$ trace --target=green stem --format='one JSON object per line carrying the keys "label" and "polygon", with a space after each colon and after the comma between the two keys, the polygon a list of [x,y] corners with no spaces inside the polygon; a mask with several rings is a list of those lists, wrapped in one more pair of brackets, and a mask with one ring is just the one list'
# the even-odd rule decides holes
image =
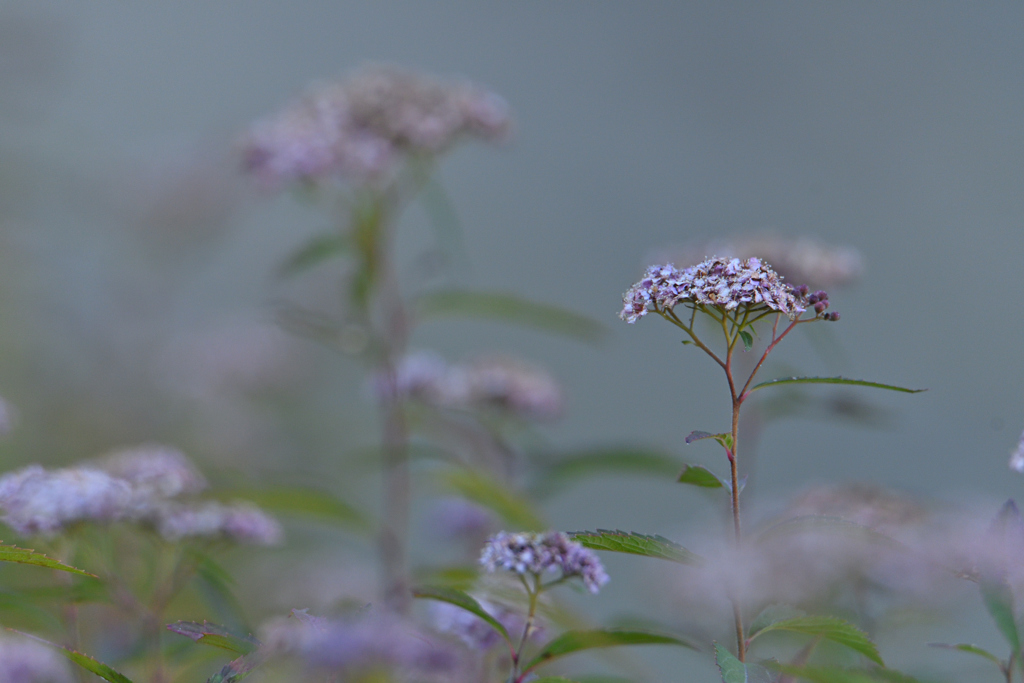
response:
{"label": "green stem", "polygon": [[520,666],[522,654],[530,633],[533,627],[538,599],[540,593],[542,589],[540,583],[540,577],[534,574],[534,586],[531,588],[524,578],[523,583],[527,590],[529,598],[528,614],[524,629],[518,645],[513,655],[513,669],[509,679],[509,683],[519,683],[527,672],[520,672]]}

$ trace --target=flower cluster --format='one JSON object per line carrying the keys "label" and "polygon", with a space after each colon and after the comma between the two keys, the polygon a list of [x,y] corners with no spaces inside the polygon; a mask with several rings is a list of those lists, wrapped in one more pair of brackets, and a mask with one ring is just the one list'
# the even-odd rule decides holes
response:
{"label": "flower cluster", "polygon": [[153,527],[166,538],[173,541],[188,537],[223,538],[242,543],[273,544],[281,539],[281,531],[277,522],[254,506],[241,503],[229,506],[213,503],[182,502],[178,497],[197,493],[206,487],[206,481],[182,453],[166,446],[148,445],[113,453],[103,459],[68,468],[47,470],[36,464],[0,476],[0,506],[3,510],[2,520],[22,535],[52,535],[75,523],[89,521],[99,523],[126,521]]}
{"label": "flower cluster", "polygon": [[2,636],[0,640],[0,683],[71,683],[74,679],[64,658],[52,647],[21,637]]}
{"label": "flower cluster", "polygon": [[293,180],[317,181],[336,176],[357,182],[365,182],[386,174],[404,154],[439,154],[463,136],[488,140],[499,139],[508,130],[510,123],[506,103],[494,93],[466,83],[445,82],[393,67],[369,67],[356,72],[347,81],[323,84],[312,89],[300,100],[275,117],[256,124],[243,141],[244,165],[269,187],[276,187]]}
{"label": "flower cluster", "polygon": [[[651,310],[670,310],[680,303],[711,307],[724,311],[769,309],[785,314],[791,319],[795,319],[809,307],[815,307],[815,312],[820,315],[828,305],[826,292],[809,293],[806,287],[796,288],[789,285],[767,264],[755,257],[746,260],[712,257],[694,266],[681,271],[671,264],[649,267],[643,279],[633,285],[623,296],[624,307],[619,317],[632,324]],[[839,319],[829,314],[828,319]]]}
{"label": "flower cluster", "polygon": [[532,574],[538,576],[547,572],[560,570],[563,578],[579,576],[591,593],[596,593],[609,579],[600,561],[595,554],[561,532],[552,531],[544,533],[519,533],[501,532],[488,539],[479,561],[490,573],[500,569],[522,574]]}
{"label": "flower cluster", "polygon": [[540,369],[518,360],[504,357],[481,358],[466,364],[450,364],[435,354],[419,352],[407,355],[398,363],[392,376],[380,375],[373,382],[375,393],[381,397],[404,396],[441,408],[466,410],[495,409],[527,419],[552,419],[562,414],[563,396],[559,386],[549,374]]}
{"label": "flower cluster", "polygon": [[755,256],[772,264],[773,269],[789,282],[805,283],[813,287],[828,288],[845,286],[857,280],[864,271],[863,256],[853,247],[828,245],[810,237],[786,237],[768,232],[761,232],[708,241],[680,247],[659,250],[649,262],[675,262],[690,263],[701,259],[707,254],[717,254],[723,257],[745,260]]}

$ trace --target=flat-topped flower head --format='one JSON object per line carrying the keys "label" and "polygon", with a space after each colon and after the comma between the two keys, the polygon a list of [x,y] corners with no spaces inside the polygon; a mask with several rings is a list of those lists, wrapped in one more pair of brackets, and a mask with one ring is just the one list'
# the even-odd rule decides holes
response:
{"label": "flat-topped flower head", "polygon": [[543,533],[519,533],[501,532],[491,537],[484,547],[480,561],[487,571],[494,572],[500,569],[523,575],[532,574],[538,577],[546,572],[560,571],[563,578],[580,576],[590,593],[596,593],[609,579],[600,561],[595,554],[561,532],[552,531]]}
{"label": "flat-topped flower head", "polygon": [[650,266],[642,280],[633,285],[623,296],[624,307],[619,317],[631,324],[651,311],[668,311],[681,303],[712,308],[727,312],[745,310],[775,310],[795,320],[810,307],[814,307],[816,315],[822,315],[828,305],[826,292],[809,293],[805,287],[796,288],[784,282],[781,276],[759,258],[753,257],[743,261],[737,258],[728,259],[715,256],[681,271],[671,264]]}

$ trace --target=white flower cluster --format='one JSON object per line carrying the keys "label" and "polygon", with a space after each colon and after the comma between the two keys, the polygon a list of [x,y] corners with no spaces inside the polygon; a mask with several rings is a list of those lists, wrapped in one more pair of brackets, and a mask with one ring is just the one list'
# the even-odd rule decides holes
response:
{"label": "white flower cluster", "polygon": [[481,555],[480,562],[488,572],[504,570],[522,574],[532,574],[538,576],[551,571],[560,571],[563,577],[580,577],[590,593],[596,593],[609,579],[597,555],[561,532],[530,533],[526,532],[512,533],[503,531],[491,537],[487,542]]}
{"label": "white flower cluster", "polygon": [[505,101],[493,93],[469,84],[442,81],[393,67],[368,67],[354,73],[347,81],[323,84],[312,89],[300,100],[275,117],[255,124],[243,141],[244,164],[268,187],[276,187],[293,180],[317,181],[337,176],[356,182],[366,182],[387,173],[402,155],[442,152],[463,136],[491,140],[502,137],[511,125]]}
{"label": "white flower cluster", "polygon": [[438,407],[463,410],[495,409],[528,419],[544,420],[559,417],[563,408],[563,397],[560,387],[548,373],[521,361],[504,357],[481,358],[466,364],[450,364],[435,354],[424,352],[410,353],[398,363],[392,376],[382,374],[375,378],[372,386],[379,397],[404,396]]}
{"label": "white flower cluster", "polygon": [[206,487],[206,480],[180,451],[159,444],[115,452],[103,459],[63,469],[47,470],[36,464],[0,476],[0,507],[3,511],[2,521],[22,535],[52,535],[77,522],[105,523],[123,521],[151,526],[169,540],[175,541],[187,538],[223,538],[231,541],[266,545],[278,542],[283,534],[277,522],[251,504],[224,505],[211,502],[185,502],[178,498],[197,493]]}
{"label": "white flower cluster", "polygon": [[633,285],[623,296],[624,307],[619,317],[631,324],[652,310],[670,310],[682,302],[730,311],[745,308],[752,310],[769,309],[781,312],[793,320],[806,310],[808,303],[804,289],[796,290],[783,282],[782,278],[768,265],[755,257],[746,260],[712,257],[694,266],[681,271],[671,264],[649,267],[643,279]]}
{"label": "white flower cluster", "polygon": [[674,262],[691,263],[701,259],[707,254],[717,254],[723,257],[744,260],[756,256],[772,264],[773,269],[791,283],[807,284],[810,288],[826,288],[841,287],[856,281],[865,270],[862,254],[854,247],[829,245],[811,237],[787,237],[769,232],[760,232],[741,235],[678,247],[659,250],[649,262]]}

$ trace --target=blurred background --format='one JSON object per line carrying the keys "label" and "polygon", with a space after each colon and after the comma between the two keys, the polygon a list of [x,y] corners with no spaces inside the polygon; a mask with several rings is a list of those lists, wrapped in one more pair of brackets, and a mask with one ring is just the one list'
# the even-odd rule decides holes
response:
{"label": "blurred background", "polygon": [[[766,231],[856,249],[865,268],[858,282],[831,293],[843,321],[781,347],[763,374],[842,375],[929,389],[915,396],[808,390],[804,411],[759,425],[751,515],[764,514],[807,487],[824,482],[866,481],[959,505],[991,507],[1024,491],[1024,479],[1006,467],[1024,425],[1018,299],[1021,288],[1024,132],[1024,8],[1018,3],[651,3],[181,2],[159,5],[35,1],[0,3],[0,387],[12,428],[0,443],[0,466],[59,465],[139,442],[162,441],[181,447],[219,482],[330,481],[340,495],[373,508],[354,482],[361,450],[377,440],[376,415],[359,366],[274,324],[275,303],[334,285],[330,268],[309,280],[282,282],[275,274],[285,255],[325,226],[325,216],[294,195],[260,193],[241,172],[235,142],[253,121],[272,113],[317,79],[332,78],[367,62],[397,63],[435,74],[465,76],[502,94],[514,112],[515,132],[500,149],[466,145],[444,161],[439,173],[465,232],[457,279],[467,286],[505,290],[573,309],[607,325],[607,335],[596,345],[479,321],[439,321],[420,328],[412,344],[455,359],[494,351],[514,353],[549,368],[564,385],[568,410],[539,436],[552,451],[616,444],[648,445],[725,472],[722,455],[706,443],[683,446],[688,431],[728,429],[728,400],[721,373],[669,326],[651,317],[631,327],[616,319],[622,295],[657,251]],[[666,482],[617,476],[592,479],[546,504],[556,529],[620,528],[664,534],[699,549],[701,534],[717,535],[720,510],[705,496]],[[634,600],[653,607],[657,596],[616,576],[642,576],[635,559],[608,558],[612,581],[596,609],[612,613]],[[410,270],[429,226],[416,207],[403,219],[400,248]],[[290,569],[284,554],[246,555],[269,585]],[[266,610],[308,606],[303,591],[282,587]],[[686,661],[697,681],[711,671],[705,658],[674,653],[666,671]],[[921,631],[902,645],[966,637]],[[340,537],[337,554],[351,557],[360,542]],[[975,640],[996,642],[995,629],[978,623]]]}

